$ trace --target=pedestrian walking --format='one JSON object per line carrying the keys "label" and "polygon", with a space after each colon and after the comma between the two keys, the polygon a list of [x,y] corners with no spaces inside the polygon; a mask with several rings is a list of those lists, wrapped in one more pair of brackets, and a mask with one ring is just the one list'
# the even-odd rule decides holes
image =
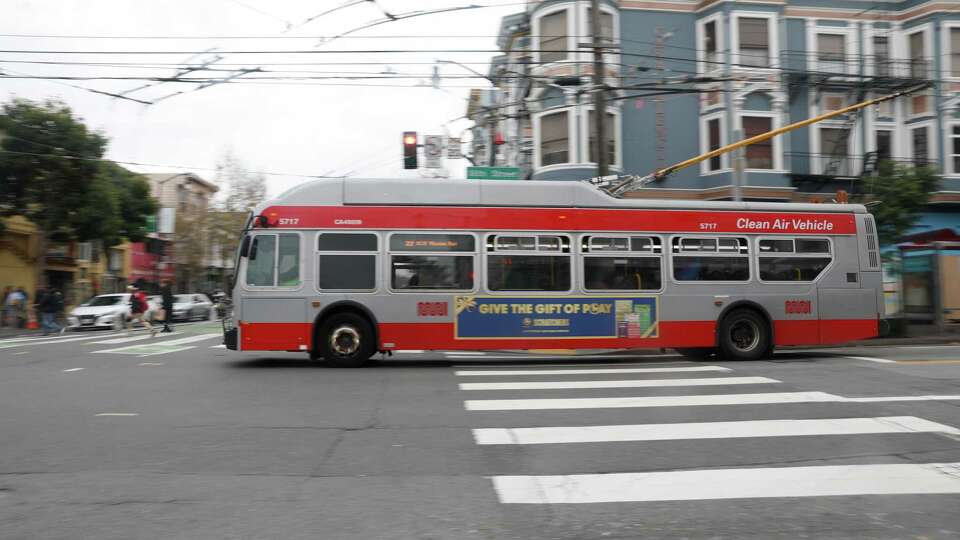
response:
{"label": "pedestrian walking", "polygon": [[161,300],[163,316],[163,333],[168,333],[172,332],[172,327],[169,325],[172,318],[174,301],[171,285],[169,280],[164,280],[161,290]]}
{"label": "pedestrian walking", "polygon": [[6,327],[9,322],[9,312],[7,304],[7,300],[9,296],[12,292],[12,287],[6,286],[3,290],[2,295],[2,299],[0,299],[0,327]]}
{"label": "pedestrian walking", "polygon": [[137,320],[146,327],[150,332],[152,338],[156,333],[156,328],[149,322],[145,316],[148,306],[147,300],[145,294],[134,286],[131,285],[127,287],[130,294],[130,302],[129,302],[131,314],[128,324],[128,332],[132,331],[133,325]]}
{"label": "pedestrian walking", "polygon": [[26,325],[27,296],[22,286],[8,294],[6,304],[11,326],[17,328],[24,328]]}
{"label": "pedestrian walking", "polygon": [[59,298],[55,291],[51,289],[41,289],[38,293],[37,308],[41,317],[41,324],[43,331],[43,335],[47,335],[52,332],[57,333],[61,331],[61,327],[57,324],[56,319],[57,315],[61,309]]}

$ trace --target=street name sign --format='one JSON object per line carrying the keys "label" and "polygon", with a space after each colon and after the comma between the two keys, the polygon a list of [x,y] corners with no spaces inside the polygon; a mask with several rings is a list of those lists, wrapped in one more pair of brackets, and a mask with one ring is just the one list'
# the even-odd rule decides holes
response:
{"label": "street name sign", "polygon": [[518,180],[522,177],[519,167],[497,167],[476,166],[467,168],[467,179],[494,180]]}

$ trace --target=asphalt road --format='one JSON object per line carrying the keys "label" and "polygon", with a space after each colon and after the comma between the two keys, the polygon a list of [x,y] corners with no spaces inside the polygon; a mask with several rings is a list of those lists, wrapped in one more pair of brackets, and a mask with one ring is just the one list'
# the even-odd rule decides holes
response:
{"label": "asphalt road", "polygon": [[549,354],[407,352],[360,370],[330,369],[310,362],[304,355],[236,353],[220,348],[215,324],[178,325],[178,334],[155,338],[97,333],[0,341],[0,539],[468,539],[853,538],[936,539],[960,536],[960,346],[926,346],[781,352],[771,361],[751,363],[697,362],[658,353],[590,357]]}

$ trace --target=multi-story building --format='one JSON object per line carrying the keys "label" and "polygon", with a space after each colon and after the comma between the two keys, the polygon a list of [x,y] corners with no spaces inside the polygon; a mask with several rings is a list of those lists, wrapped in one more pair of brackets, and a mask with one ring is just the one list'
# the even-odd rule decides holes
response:
{"label": "multi-story building", "polygon": [[145,174],[151,186],[151,193],[159,202],[161,222],[169,218],[173,233],[162,231],[152,234],[142,247],[134,245],[132,249],[133,271],[142,273],[154,279],[144,278],[152,287],[167,279],[174,280],[178,290],[186,292],[199,290],[206,287],[209,262],[209,237],[207,219],[211,199],[219,189],[216,185],[193,173],[171,173],[167,174]]}
{"label": "multi-story building", "polygon": [[[944,177],[939,191],[932,196],[932,212],[960,203],[960,12],[955,1],[772,0],[755,1],[705,0],[607,0],[600,3],[606,70],[609,160],[612,173],[646,174],[728,143],[916,83],[931,82],[930,90],[783,135],[745,149],[745,172],[737,175],[731,154],[711,159],[629,196],[723,200],[733,198],[735,182],[745,199],[795,201],[827,197],[838,189],[859,192],[880,159],[934,165]],[[478,165],[519,165],[531,179],[576,180],[596,175],[593,117],[590,2],[586,0],[528,1],[525,11],[503,18],[497,43],[503,54],[493,59],[489,72],[494,88],[473,92],[467,114],[474,119],[474,158]],[[682,88],[693,93],[661,93]]]}

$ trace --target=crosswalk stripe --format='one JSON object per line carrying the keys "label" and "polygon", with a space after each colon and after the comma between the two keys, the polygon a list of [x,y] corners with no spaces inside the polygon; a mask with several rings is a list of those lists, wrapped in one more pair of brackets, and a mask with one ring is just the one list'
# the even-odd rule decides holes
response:
{"label": "crosswalk stripe", "polygon": [[697,470],[661,472],[538,476],[494,476],[492,480],[500,502],[508,504],[552,504],[697,500],[833,496],[916,494],[943,494],[960,493],[960,463],[928,464],[882,464],[769,468]]}
{"label": "crosswalk stripe", "polygon": [[66,343],[83,341],[102,338],[102,334],[101,336],[67,337],[35,338],[12,342],[0,343],[0,349],[47,344]]}
{"label": "crosswalk stripe", "polygon": [[634,368],[610,368],[588,369],[564,369],[524,370],[465,370],[455,371],[455,376],[512,376],[535,375],[575,375],[598,374],[625,374],[648,373],[693,372],[732,372],[730,368],[718,366],[696,366],[694,367]]}
{"label": "crosswalk stripe", "polygon": [[874,402],[895,401],[960,400],[960,395],[944,396],[904,396],[857,398],[848,398],[823,392],[786,392],[781,393],[726,394],[718,395],[660,396],[599,398],[525,399],[499,400],[465,400],[465,409],[476,411],[585,409],[606,408],[630,408],[733,405],[805,403],[820,402]]}
{"label": "crosswalk stripe", "polygon": [[466,391],[477,390],[533,390],[566,389],[615,388],[679,387],[692,386],[715,386],[780,383],[781,381],[764,377],[716,377],[714,378],[678,379],[609,380],[579,381],[554,381],[518,382],[460,383],[459,388]]}
{"label": "crosswalk stripe", "polygon": [[170,337],[172,336],[182,334],[179,332],[172,332],[154,337],[147,333],[143,335],[134,336],[91,342],[91,344],[117,344],[154,338],[154,339]]}
{"label": "crosswalk stripe", "polygon": [[[117,353],[140,354],[152,354],[158,352],[155,349],[162,347],[161,353],[177,352],[193,347],[177,348],[177,346],[222,336],[220,333],[211,333],[209,334],[202,334],[171,340],[166,340],[140,344],[117,348],[95,351],[93,353]],[[168,347],[174,347],[174,350],[164,350]]]}
{"label": "crosswalk stripe", "polygon": [[494,428],[472,429],[476,443],[482,445],[504,445],[614,442],[769,437],[935,432],[960,435],[960,429],[912,416],[891,417],[816,419],[792,419],[720,422],[556,427],[512,428]]}

